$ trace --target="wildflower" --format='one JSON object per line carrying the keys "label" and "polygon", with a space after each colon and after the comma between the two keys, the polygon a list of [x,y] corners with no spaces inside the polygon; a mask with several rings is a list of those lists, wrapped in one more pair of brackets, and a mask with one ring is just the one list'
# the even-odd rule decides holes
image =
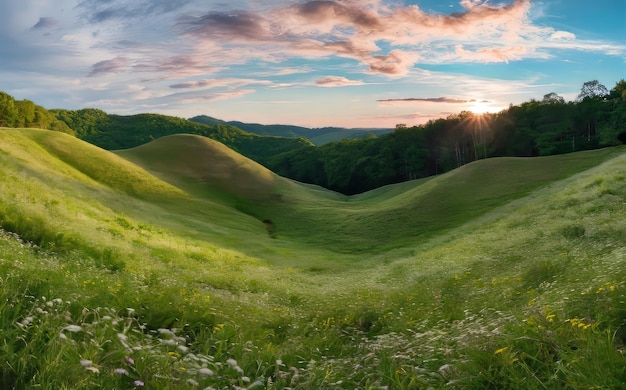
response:
{"label": "wildflower", "polygon": [[91,360],[83,359],[79,361],[81,365],[86,371],[89,371],[95,373],[99,373],[99,369],[98,368],[93,366],[93,364]]}
{"label": "wildflower", "polygon": [[34,319],[34,317],[33,316],[29,316],[27,317],[26,317],[21,321],[18,323],[17,324],[21,327],[25,327],[31,324]]}
{"label": "wildflower", "polygon": [[126,355],[124,359],[127,364],[131,365],[131,366],[135,364],[134,360],[131,357],[127,356]]}
{"label": "wildflower", "polygon": [[69,325],[62,329],[74,333],[78,332],[82,330],[82,327],[77,325]]}
{"label": "wildflower", "polygon": [[174,336],[175,334],[172,330],[164,328],[159,328],[158,331],[161,334],[165,334]]}
{"label": "wildflower", "polygon": [[504,348],[497,349],[494,353],[494,355],[497,355],[505,352],[510,348],[508,347],[502,347]]}
{"label": "wildflower", "polygon": [[229,358],[226,362],[227,364],[233,368],[238,367],[238,364],[236,360],[231,358]]}
{"label": "wildflower", "polygon": [[116,368],[114,371],[115,373],[120,375],[124,375],[128,376],[129,374],[129,373],[126,369],[122,368]]}
{"label": "wildflower", "polygon": [[188,378],[186,382],[193,386],[199,386],[199,383],[196,381],[190,378],[189,380]]}
{"label": "wildflower", "polygon": [[143,382],[139,380],[135,380],[133,383],[134,386],[139,387],[143,387],[145,385],[144,382]]}
{"label": "wildflower", "polygon": [[208,368],[205,367],[198,370],[198,373],[204,376],[210,376],[214,375],[213,371]]}

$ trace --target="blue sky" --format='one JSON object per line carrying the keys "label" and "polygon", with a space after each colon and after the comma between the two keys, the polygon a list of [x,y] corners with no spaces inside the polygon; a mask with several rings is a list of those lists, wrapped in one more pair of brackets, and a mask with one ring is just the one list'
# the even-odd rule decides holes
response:
{"label": "blue sky", "polygon": [[92,107],[119,114],[150,112],[186,117],[204,114],[226,120],[311,126],[392,127],[399,123],[414,125],[464,110],[493,112],[553,92],[573,101],[585,81],[598,80],[609,89],[626,76],[626,1],[622,0],[461,0],[230,0],[23,0],[0,2],[0,90],[50,108],[76,109]]}

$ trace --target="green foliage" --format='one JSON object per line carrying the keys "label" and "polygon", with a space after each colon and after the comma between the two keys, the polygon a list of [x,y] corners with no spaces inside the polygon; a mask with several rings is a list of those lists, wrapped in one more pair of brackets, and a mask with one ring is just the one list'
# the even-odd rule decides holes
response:
{"label": "green foliage", "polygon": [[436,175],[477,160],[489,157],[508,156],[524,157],[553,155],[617,145],[626,141],[626,101],[621,97],[624,93],[623,82],[618,82],[610,94],[598,81],[585,83],[582,93],[585,97],[574,102],[566,103],[563,98],[553,93],[545,95],[542,101],[534,100],[510,107],[496,114],[475,115],[469,112],[462,112],[443,119],[432,120],[426,124],[409,128],[398,128],[393,133],[382,135],[376,138],[336,142],[317,147],[284,153],[268,161],[266,165],[276,173],[300,181],[319,185],[347,194],[356,194],[393,183]]}
{"label": "green foliage", "polygon": [[27,100],[17,101],[11,96],[3,92],[0,92],[0,127],[18,127],[39,128],[52,130],[66,133],[74,135],[74,133],[65,122],[59,120],[50,112],[44,108],[36,105],[31,101]]}
{"label": "green foliage", "polygon": [[76,132],[76,136],[81,139],[105,149],[111,150],[128,149],[144,144],[161,137],[174,134],[192,134],[201,135],[218,141],[238,152],[257,161],[263,161],[274,155],[297,149],[310,143],[303,139],[290,139],[278,137],[264,137],[245,132],[233,126],[223,123],[203,124],[175,117],[153,114],[143,114],[127,116],[111,115],[96,109],[83,109],[78,111],[62,110],[54,110],[55,115],[70,126]]}

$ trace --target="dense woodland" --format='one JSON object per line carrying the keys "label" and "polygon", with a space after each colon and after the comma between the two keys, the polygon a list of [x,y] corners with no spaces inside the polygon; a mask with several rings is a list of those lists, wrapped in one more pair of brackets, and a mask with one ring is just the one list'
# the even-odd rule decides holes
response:
{"label": "dense woodland", "polygon": [[355,194],[388,184],[439,174],[479,159],[504,156],[542,156],[611,146],[626,142],[626,81],[620,80],[611,91],[595,80],[584,84],[577,99],[571,103],[554,93],[546,94],[542,100],[534,100],[510,107],[496,114],[476,115],[470,112],[462,112],[443,119],[432,120],[423,125],[408,128],[400,126],[392,133],[374,138],[358,140],[346,140],[317,147],[310,147],[276,156],[267,163],[268,167],[278,174],[301,181],[320,185],[347,194]]}
{"label": "dense woodland", "polygon": [[0,127],[24,127],[48,129],[67,133],[74,134],[73,130],[64,122],[58,119],[55,115],[44,108],[28,100],[15,100],[12,96],[0,91]]}
{"label": "dense woodland", "polygon": [[0,93],[0,127],[37,127],[66,132],[105,149],[122,149],[134,147],[166,135],[181,133],[199,134],[219,141],[281,175],[303,182],[316,184],[346,194],[355,194],[385,185],[439,174],[479,159],[501,156],[542,156],[611,146],[626,142],[626,82],[622,79],[610,90],[595,80],[584,83],[576,101],[568,102],[555,93],[548,93],[541,99],[510,106],[499,113],[478,115],[466,111],[413,127],[398,126],[392,133],[360,139],[351,139],[315,146],[305,138],[287,138],[252,134],[226,123],[203,124],[179,118],[153,114],[143,114],[128,116],[111,115],[98,109],[66,110],[47,110],[27,100],[19,101],[4,93]]}

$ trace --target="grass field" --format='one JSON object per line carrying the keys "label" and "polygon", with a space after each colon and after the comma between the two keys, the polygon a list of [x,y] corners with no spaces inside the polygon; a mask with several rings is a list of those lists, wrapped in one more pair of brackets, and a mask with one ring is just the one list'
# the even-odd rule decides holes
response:
{"label": "grass field", "polygon": [[542,158],[482,160],[429,180],[402,183],[349,197],[282,178],[207,138],[186,135],[166,137],[134,149],[110,153],[61,133],[30,129],[2,130],[0,136],[0,316],[2,335],[0,381],[2,388],[78,389],[85,388],[192,388],[324,389],[503,388],[621,388],[626,382],[626,206],[626,148],[615,148]]}

